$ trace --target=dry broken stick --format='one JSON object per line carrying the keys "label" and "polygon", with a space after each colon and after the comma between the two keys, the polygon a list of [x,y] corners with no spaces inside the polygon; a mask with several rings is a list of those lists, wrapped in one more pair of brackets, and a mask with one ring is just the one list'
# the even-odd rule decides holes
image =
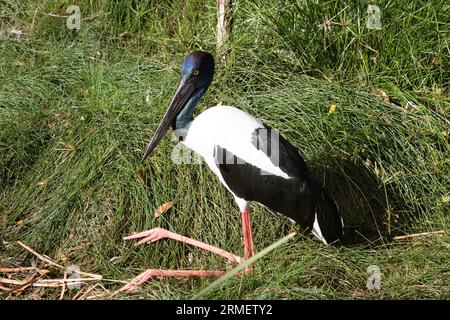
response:
{"label": "dry broken stick", "polygon": [[75,285],[80,284],[91,281],[97,281],[100,279],[88,278],[77,278],[75,279],[44,279],[37,281],[33,284],[33,286],[40,287],[60,287],[64,286],[68,284]]}
{"label": "dry broken stick", "polygon": [[43,272],[49,271],[45,269],[40,269],[37,267],[16,267],[14,268],[0,268],[0,273],[14,273],[30,271]]}
{"label": "dry broken stick", "polygon": [[25,279],[23,284],[13,288],[11,292],[17,294],[21,292],[30,286],[38,279],[43,276],[37,273],[34,273],[26,279]]}
{"label": "dry broken stick", "polygon": [[49,258],[46,257],[38,253],[26,245],[21,242],[22,241],[17,241],[18,244],[26,250],[33,254],[34,255],[41,260],[51,265],[61,269],[65,269],[63,266],[58,264]]}
{"label": "dry broken stick", "polygon": [[392,239],[396,240],[400,240],[403,239],[419,237],[432,235],[443,234],[446,232],[443,230],[441,230],[439,231],[425,232],[421,233],[411,234],[409,235],[397,236]]}
{"label": "dry broken stick", "polygon": [[0,268],[0,272],[10,274],[16,274],[20,273],[25,274],[26,278],[21,280],[6,278],[0,278],[0,289],[9,292],[17,294],[29,287],[62,287],[62,291],[60,295],[60,299],[63,298],[68,285],[85,284],[92,281],[111,281],[115,282],[117,280],[103,279],[103,276],[95,274],[79,271],[77,272],[79,276],[85,276],[82,278],[67,278],[68,269],[62,265],[56,262],[47,256],[38,253],[30,247],[19,241],[16,242],[27,251],[31,253],[44,263],[42,267],[48,266],[46,267],[52,266],[60,270],[64,271],[64,279],[40,279],[51,271],[50,270],[41,268],[36,266],[7,268]]}
{"label": "dry broken stick", "polygon": [[[39,280],[33,279],[17,280],[4,278],[0,278],[0,283],[7,284],[17,285],[20,287],[27,285],[27,286],[31,285],[35,287],[60,287],[69,284],[75,285],[76,284],[81,284],[90,281],[97,281],[100,279],[89,278],[67,279],[41,279]],[[14,288],[11,290],[15,290],[18,288]],[[36,276],[36,274],[32,276]]]}
{"label": "dry broken stick", "polygon": [[[64,284],[63,284],[60,296],[60,299],[58,300],[62,300],[64,296],[66,289],[67,286],[65,281]],[[67,278],[67,269],[64,273],[64,277],[63,280],[66,280]]]}
{"label": "dry broken stick", "polygon": [[[78,271],[78,276],[83,276],[86,278],[71,279],[67,279],[67,268],[44,255],[38,253],[30,247],[19,241],[16,242],[27,251],[31,253],[39,259],[44,262],[44,266],[52,266],[60,270],[64,270],[64,279],[40,279],[45,275],[50,272],[48,269],[42,269],[36,266],[26,267],[5,268],[1,268],[0,272],[11,274],[12,273],[28,273],[27,278],[20,280],[5,278],[0,278],[0,289],[6,291],[16,294],[18,294],[30,286],[37,287],[62,287],[62,291],[60,297],[62,300],[68,284],[83,284],[90,281],[96,281],[104,279],[101,275]],[[1,285],[4,284],[15,287],[9,287]]]}
{"label": "dry broken stick", "polygon": [[[40,254],[35,251],[26,245],[19,241],[17,241],[18,244],[25,249],[36,256],[36,257],[45,262],[46,262],[51,265],[60,269],[64,270],[67,269],[63,266],[57,263],[51,259]],[[86,276],[95,279],[99,280],[103,278],[101,275],[95,274],[79,271],[78,273],[83,276]]]}

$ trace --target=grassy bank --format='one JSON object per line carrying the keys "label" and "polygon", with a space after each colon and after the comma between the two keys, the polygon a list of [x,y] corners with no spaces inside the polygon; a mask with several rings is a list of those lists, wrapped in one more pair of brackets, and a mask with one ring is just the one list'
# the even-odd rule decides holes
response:
{"label": "grassy bank", "polygon": [[[304,158],[338,202],[347,225],[345,247],[326,247],[302,234],[256,262],[254,273],[230,280],[208,294],[206,298],[291,298],[295,299],[328,298],[449,298],[449,270],[448,199],[449,173],[448,116],[449,24],[446,20],[447,1],[379,3],[383,16],[383,31],[365,29],[365,4],[350,2],[324,2],[320,7],[309,1],[288,7],[275,0],[267,3],[236,1],[233,46],[226,66],[220,66],[213,83],[198,111],[219,103],[237,106],[275,127],[304,153]],[[176,142],[167,137],[147,163],[139,164],[145,146],[164,113],[177,84],[179,63],[186,53],[197,48],[215,52],[215,7],[209,1],[175,1],[168,6],[152,1],[47,1],[42,3],[5,1],[1,11],[0,103],[0,267],[28,266],[34,258],[15,243],[19,240],[66,266],[73,265],[113,280],[128,280],[146,268],[228,268],[224,260],[170,240],[136,248],[121,238],[129,233],[160,226],[241,254],[242,247],[240,217],[233,200],[205,165],[174,164],[169,159]],[[211,283],[211,279],[177,280],[150,281],[131,298],[191,298]],[[256,250],[260,250],[299,227],[255,204],[253,220]],[[58,298],[62,289],[23,290],[19,295],[2,291],[2,298]],[[69,4],[79,4],[83,18],[80,31],[66,29],[63,15]],[[378,265],[382,273],[381,290],[366,289],[369,265]],[[448,233],[395,241],[394,236],[444,230]],[[155,221],[153,211],[167,201],[176,201],[173,208]],[[102,282],[106,290],[115,291],[122,283]],[[74,297],[80,290],[67,290],[65,298]],[[18,37],[8,33],[12,28],[24,32]],[[142,170],[143,182],[135,173]]]}

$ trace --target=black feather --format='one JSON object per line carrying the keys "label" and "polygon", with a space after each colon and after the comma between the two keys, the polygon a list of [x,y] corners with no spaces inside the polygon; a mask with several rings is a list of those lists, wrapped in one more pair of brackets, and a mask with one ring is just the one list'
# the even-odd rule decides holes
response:
{"label": "black feather", "polygon": [[289,179],[262,172],[260,168],[246,162],[220,146],[216,146],[215,151],[216,163],[225,182],[235,195],[248,201],[256,201],[294,220],[308,231],[312,229],[316,213],[319,226],[323,236],[328,243],[342,241],[343,235],[342,223],[338,208],[334,201],[330,198],[318,181],[308,169],[298,150],[280,135],[278,139],[279,148],[271,148],[273,141],[270,137],[273,129],[266,127],[256,129],[252,136],[252,142],[257,149],[261,150],[272,159],[277,166],[290,177]]}

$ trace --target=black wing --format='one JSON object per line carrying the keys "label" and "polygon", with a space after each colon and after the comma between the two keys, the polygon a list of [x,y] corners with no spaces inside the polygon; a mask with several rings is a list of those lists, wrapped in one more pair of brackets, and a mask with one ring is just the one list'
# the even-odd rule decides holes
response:
{"label": "black wing", "polygon": [[[289,179],[269,174],[264,174],[261,169],[246,162],[220,146],[215,146],[215,157],[216,163],[225,182],[235,195],[248,201],[256,201],[292,219],[309,231],[312,229],[316,214],[320,230],[327,243],[342,239],[343,234],[341,221],[337,206],[315,179],[308,178],[307,174],[300,175]],[[284,160],[280,157],[280,168],[282,163],[285,168],[289,168],[289,173],[298,172],[302,173],[301,169],[292,167],[298,159]],[[304,167],[307,173],[306,165],[296,151],[301,160],[299,165]],[[259,138],[255,141],[268,141]],[[294,150],[287,148],[288,153]]]}
{"label": "black wing", "polygon": [[300,154],[300,150],[288,142],[284,137],[279,134],[278,130],[272,128],[264,124],[264,128],[258,128],[252,133],[251,142],[257,149],[263,151],[271,160],[274,165],[278,167],[290,177],[299,177],[309,173],[306,164]]}

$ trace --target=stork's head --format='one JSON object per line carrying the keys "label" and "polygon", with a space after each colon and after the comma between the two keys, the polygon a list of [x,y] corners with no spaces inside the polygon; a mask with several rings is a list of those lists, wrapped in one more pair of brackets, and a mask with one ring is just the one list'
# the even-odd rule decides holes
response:
{"label": "stork's head", "polygon": [[170,126],[177,127],[181,127],[188,124],[193,118],[192,116],[195,106],[201,98],[213,80],[214,70],[214,57],[209,53],[200,51],[196,51],[189,54],[184,60],[181,66],[181,79],[177,90],[170,104],[168,109],[145,152],[142,162],[148,157],[166,133]]}
{"label": "stork's head", "polygon": [[188,82],[192,81],[193,84],[197,89],[202,88],[207,88],[213,80],[214,70],[214,58],[210,53],[201,51],[195,51],[186,56],[181,66],[181,82]]}

